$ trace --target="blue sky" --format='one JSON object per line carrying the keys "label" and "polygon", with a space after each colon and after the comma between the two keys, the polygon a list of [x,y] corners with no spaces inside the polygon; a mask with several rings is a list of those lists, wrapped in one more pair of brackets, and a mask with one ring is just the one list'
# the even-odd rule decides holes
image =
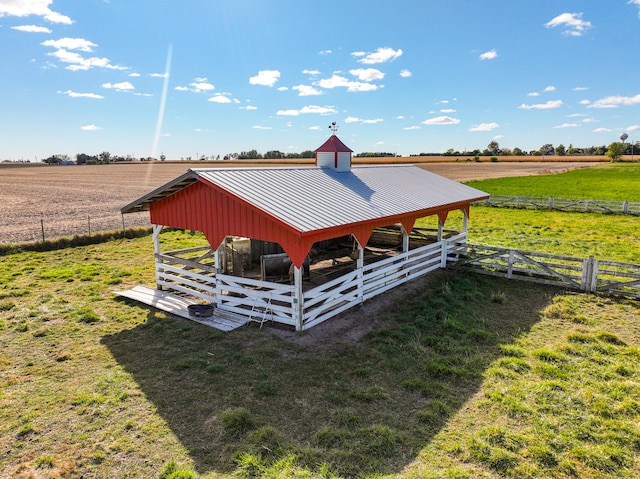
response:
{"label": "blue sky", "polygon": [[323,2],[307,0],[192,0],[184,2],[155,0],[0,0],[0,106],[0,160],[39,160],[54,154],[97,154],[103,151],[138,157],[166,155],[167,159],[218,155],[245,150],[296,152],[318,148],[330,134],[329,125],[336,120],[341,139],[356,152],[385,151],[404,155],[438,151],[483,149],[494,139],[504,148],[536,149],[546,143],[580,146],[609,145],[625,130],[632,141],[640,140],[640,69],[637,54],[640,37],[640,0],[534,0],[420,0]]}

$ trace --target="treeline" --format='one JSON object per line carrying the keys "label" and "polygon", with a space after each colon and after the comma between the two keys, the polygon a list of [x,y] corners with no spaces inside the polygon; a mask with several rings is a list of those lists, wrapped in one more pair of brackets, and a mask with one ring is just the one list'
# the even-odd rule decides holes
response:
{"label": "treeline", "polygon": [[608,146],[603,145],[599,146],[592,146],[584,148],[577,148],[570,144],[567,148],[562,144],[555,146],[552,144],[544,144],[538,149],[526,151],[516,147],[512,149],[508,148],[502,148],[497,141],[491,141],[484,150],[479,149],[462,151],[450,149],[443,153],[439,152],[435,153],[420,153],[412,156],[502,156],[602,156],[607,155],[611,148],[615,148],[617,155],[632,155],[640,153],[640,141],[633,143],[615,142]]}
{"label": "treeline", "polygon": [[[551,144],[544,144],[540,148],[528,151],[517,148],[502,148],[496,140],[489,143],[485,149],[466,150],[462,151],[449,149],[445,152],[422,152],[418,154],[412,154],[408,156],[437,156],[474,157],[478,160],[480,156],[498,157],[506,156],[608,156],[614,161],[624,155],[640,155],[640,141],[633,143],[615,142],[607,146],[603,145],[580,148],[570,145],[566,147],[562,144],[555,146]],[[76,164],[80,165],[89,164],[103,164],[139,161],[166,161],[165,155],[161,153],[160,158],[113,155],[106,150],[96,155],[81,153],[77,154],[74,162],[67,154],[55,154],[41,161],[48,164]],[[315,153],[311,150],[306,150],[299,153],[285,153],[278,150],[271,150],[261,154],[255,149],[245,151],[229,153],[222,156],[218,155],[196,155],[195,159],[200,161],[211,160],[245,160],[315,158]],[[397,157],[397,153],[383,152],[362,152],[354,155],[354,157],[364,158],[375,157]],[[183,160],[191,161],[195,158],[189,156],[179,158]]]}

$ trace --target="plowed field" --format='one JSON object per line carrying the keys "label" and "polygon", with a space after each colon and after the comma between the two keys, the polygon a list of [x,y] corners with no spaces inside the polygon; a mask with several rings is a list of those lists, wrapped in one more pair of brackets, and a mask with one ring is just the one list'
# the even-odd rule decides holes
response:
{"label": "plowed field", "polygon": [[[190,163],[182,162],[156,162],[86,166],[56,166],[0,167],[0,243],[14,243],[43,240],[43,236],[48,239],[92,232],[121,229],[124,223],[119,208],[185,172],[189,167],[237,167],[237,162]],[[431,162],[419,163],[417,158],[403,158],[403,163],[414,163],[430,171],[458,181],[511,176],[521,176],[556,173],[576,168],[591,166],[594,162],[505,162],[487,163],[463,162],[435,163]],[[141,213],[124,216],[125,227],[149,225],[148,213]],[[240,166],[256,166],[256,163],[240,162]]]}

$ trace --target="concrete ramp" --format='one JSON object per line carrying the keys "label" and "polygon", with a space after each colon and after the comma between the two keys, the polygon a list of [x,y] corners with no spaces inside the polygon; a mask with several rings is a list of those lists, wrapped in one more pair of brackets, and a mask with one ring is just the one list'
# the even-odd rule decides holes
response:
{"label": "concrete ramp", "polygon": [[247,317],[215,309],[213,316],[203,318],[190,315],[188,309],[188,305],[198,304],[197,302],[168,292],[155,289],[139,285],[130,290],[117,292],[117,295],[131,299],[183,318],[224,331],[230,331],[246,324],[249,320]]}

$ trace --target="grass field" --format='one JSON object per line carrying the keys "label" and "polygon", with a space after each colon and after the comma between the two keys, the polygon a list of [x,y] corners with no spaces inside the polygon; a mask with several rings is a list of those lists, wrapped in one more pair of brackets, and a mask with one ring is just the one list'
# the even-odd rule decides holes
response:
{"label": "grass field", "polygon": [[[521,478],[631,478],[640,476],[640,309],[637,302],[568,293],[553,288],[442,272],[397,291],[396,307],[373,317],[370,302],[347,318],[355,324],[370,323],[369,332],[359,340],[341,341],[340,336],[315,347],[252,325],[227,334],[113,297],[114,290],[153,282],[152,248],[148,237],[43,253],[19,253],[2,258],[0,274],[0,478],[126,478],[302,477]],[[177,231],[163,236],[174,246],[189,246],[192,236]]]}
{"label": "grass field", "polygon": [[[143,479],[226,478],[447,478],[451,479],[548,478],[640,478],[640,304],[636,301],[573,293],[546,286],[441,271],[393,291],[393,307],[381,312],[372,301],[334,321],[366,332],[365,336],[326,335],[314,346],[311,332],[302,336],[252,324],[227,334],[115,297],[113,292],[140,284],[153,285],[153,247],[149,237],[113,241],[50,252],[21,252],[0,258],[0,478],[49,479],[126,477]],[[516,210],[472,207],[469,242],[640,263],[637,217]],[[163,233],[164,249],[188,247],[198,238],[182,232]],[[458,228],[462,215],[453,212],[445,227]]]}
{"label": "grass field", "polygon": [[524,176],[508,178],[488,179],[467,182],[469,185],[495,195],[544,197],[630,201],[640,201],[640,163],[605,163],[589,168],[582,168],[555,175],[531,176]]}

